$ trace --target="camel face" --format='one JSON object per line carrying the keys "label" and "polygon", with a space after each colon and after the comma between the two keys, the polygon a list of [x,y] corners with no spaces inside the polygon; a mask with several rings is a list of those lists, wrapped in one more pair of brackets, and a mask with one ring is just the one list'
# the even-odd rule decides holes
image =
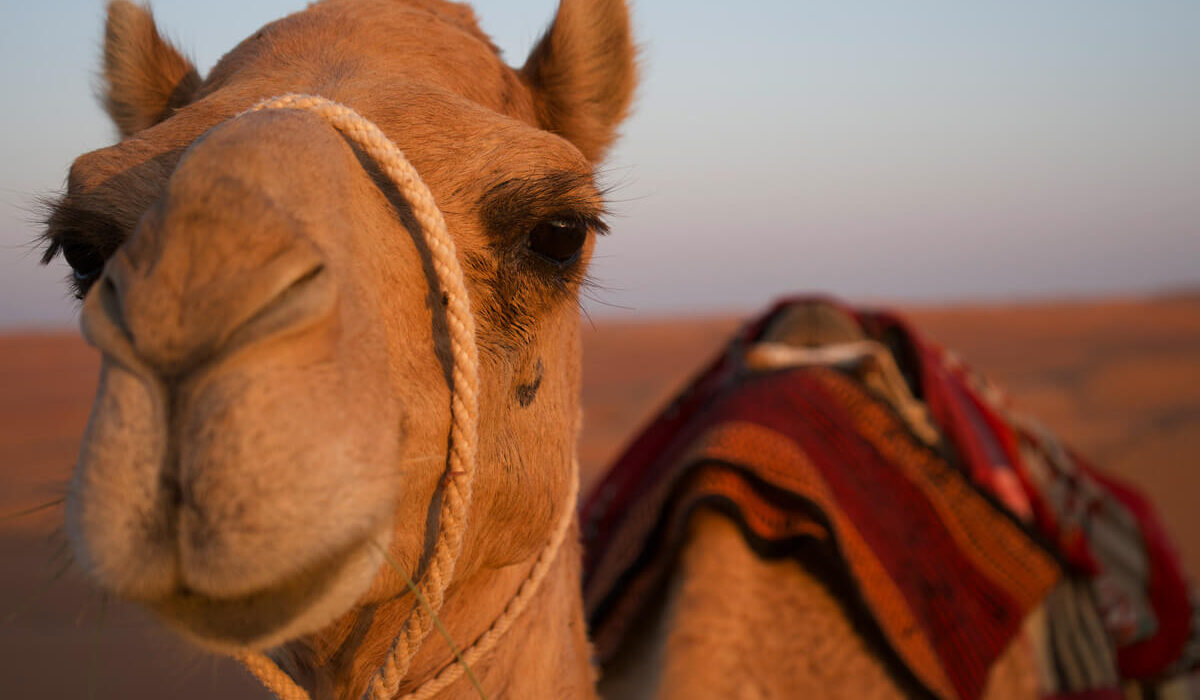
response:
{"label": "camel face", "polygon": [[385,601],[405,592],[401,577],[382,564],[385,549],[409,572],[418,572],[445,467],[450,398],[445,317],[425,246],[404,198],[365,154],[317,116],[291,109],[239,114],[262,99],[289,92],[317,94],[349,105],[379,126],[404,152],[430,188],[455,239],[476,316],[481,378],[479,467],[458,579],[526,560],[537,551],[562,506],[578,425],[578,294],[604,208],[592,174],[628,105],[634,69],[623,5],[565,1],[553,26],[522,71],[506,66],[463,6],[423,0],[331,0],[267,26],[228,54],[205,81],[159,36],[147,11],[120,0],[110,6],[105,56],[106,103],[125,140],[78,159],[50,222],[51,256],[60,249],[75,270],[85,335],[102,353],[101,381],[68,499],[68,526],[79,560],[101,588],[144,604],[206,646],[228,650],[270,647],[321,628],[357,605]]}

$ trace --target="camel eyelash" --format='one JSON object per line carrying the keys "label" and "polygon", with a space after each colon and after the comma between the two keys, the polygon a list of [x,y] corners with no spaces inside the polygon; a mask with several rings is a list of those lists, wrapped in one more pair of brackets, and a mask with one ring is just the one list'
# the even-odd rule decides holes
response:
{"label": "camel eyelash", "polygon": [[603,219],[605,213],[600,195],[594,189],[590,174],[562,171],[554,171],[535,177],[505,179],[490,187],[480,199],[480,217],[485,227],[500,239],[524,235],[534,227],[557,221],[584,224],[598,233],[607,232],[608,228]]}

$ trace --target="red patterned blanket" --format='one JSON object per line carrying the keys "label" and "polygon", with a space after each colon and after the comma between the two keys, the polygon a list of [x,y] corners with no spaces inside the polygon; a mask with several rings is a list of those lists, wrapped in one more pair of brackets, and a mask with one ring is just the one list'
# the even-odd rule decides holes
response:
{"label": "red patterned blanket", "polygon": [[[841,598],[882,639],[887,653],[932,697],[978,698],[990,667],[1019,632],[1034,636],[1045,697],[1120,697],[1125,690],[1192,690],[1200,657],[1200,624],[1177,560],[1147,502],[1064,449],[1044,430],[1010,416],[997,391],[891,314],[852,311],[826,300],[783,301],[738,334],[719,357],[637,437],[584,504],[585,601],[598,657],[606,661],[665,579],[695,508],[715,508],[738,524],[748,543],[763,557],[790,557],[832,572]],[[792,348],[762,341],[765,330],[783,315],[814,306],[835,310],[856,324],[861,340]]]}

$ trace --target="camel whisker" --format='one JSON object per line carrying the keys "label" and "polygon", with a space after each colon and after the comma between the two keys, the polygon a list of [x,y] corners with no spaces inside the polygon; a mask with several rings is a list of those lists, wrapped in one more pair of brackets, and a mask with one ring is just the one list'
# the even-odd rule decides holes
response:
{"label": "camel whisker", "polygon": [[487,700],[487,696],[470,667],[463,658],[459,648],[442,622],[438,613],[434,611],[409,574],[394,558],[388,551],[373,540],[369,540],[370,544],[382,555],[387,563],[397,574],[401,576],[409,590],[413,593],[419,604],[426,608],[431,614],[436,627],[451,649],[457,661],[463,668],[464,672],[477,692],[480,698]]}
{"label": "camel whisker", "polygon": [[0,523],[34,514],[54,507],[65,503],[67,497],[63,496],[41,504],[12,513],[6,514],[0,517]]}

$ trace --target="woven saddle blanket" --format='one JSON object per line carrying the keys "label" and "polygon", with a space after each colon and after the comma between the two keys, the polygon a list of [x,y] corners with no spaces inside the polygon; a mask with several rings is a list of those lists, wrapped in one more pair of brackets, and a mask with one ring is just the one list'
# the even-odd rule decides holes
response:
{"label": "woven saddle blanket", "polygon": [[608,660],[663,584],[686,535],[688,518],[697,508],[711,508],[733,519],[752,548],[763,558],[791,557],[816,570],[835,573],[827,581],[856,618],[866,620],[892,662],[909,673],[923,693],[938,698],[978,698],[992,665],[1019,633],[1032,638],[1045,698],[1200,697],[1200,612],[1175,554],[1145,499],[1097,470],[1034,423],[1011,415],[1001,392],[890,313],[857,311],[821,298],[782,301],[736,335],[721,354],[636,438],[582,505],[585,548],[584,599],[599,662]]}

